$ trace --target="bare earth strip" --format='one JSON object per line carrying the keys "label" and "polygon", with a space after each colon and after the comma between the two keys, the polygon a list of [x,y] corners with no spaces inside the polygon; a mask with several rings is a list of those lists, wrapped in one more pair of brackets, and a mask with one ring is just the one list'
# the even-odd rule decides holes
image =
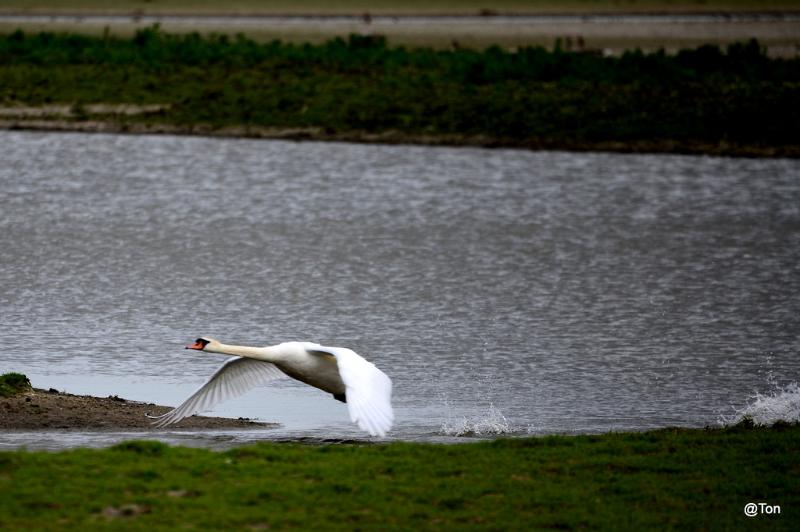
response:
{"label": "bare earth strip", "polygon": [[3,0],[0,11],[79,13],[127,13],[232,14],[360,14],[366,12],[378,14],[475,14],[480,12],[541,14],[560,13],[618,13],[623,12],[650,13],[723,12],[784,11],[798,8],[798,0],[338,0],[334,2],[327,0],[227,0],[223,3],[216,0],[116,0],[112,2],[105,0]]}
{"label": "bare earth strip", "polygon": [[[152,429],[151,421],[145,414],[157,415],[170,411],[170,407],[130,401],[116,397],[101,398],[90,396],[78,396],[52,390],[34,389],[27,392],[7,398],[0,397],[0,430],[73,429],[105,430],[128,429]],[[242,419],[234,419],[193,416],[181,421],[170,427],[198,429],[256,428],[269,428],[277,425]]]}
{"label": "bare earth strip", "polygon": [[455,46],[482,48],[495,44],[505,47],[534,46],[552,47],[558,38],[564,44],[580,41],[587,49],[601,50],[608,54],[618,54],[627,49],[655,50],[662,48],[669,52],[705,44],[723,45],[755,38],[768,48],[769,55],[791,57],[800,52],[800,5],[797,10],[783,13],[739,14],[724,16],[719,14],[661,15],[654,16],[629,14],[618,15],[500,16],[439,17],[433,16],[203,16],[151,14],[147,15],[102,15],[12,14],[0,12],[0,34],[20,29],[27,31],[63,31],[96,34],[105,33],[126,37],[138,30],[157,23],[166,32],[185,32],[243,34],[260,41],[278,40],[317,43],[351,34],[383,34],[393,45],[447,47]]}

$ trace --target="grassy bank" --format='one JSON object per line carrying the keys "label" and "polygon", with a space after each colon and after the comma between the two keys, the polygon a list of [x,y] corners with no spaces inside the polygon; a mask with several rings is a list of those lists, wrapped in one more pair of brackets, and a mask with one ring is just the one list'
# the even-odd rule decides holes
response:
{"label": "grassy bank", "polygon": [[[70,105],[75,123],[91,120],[114,124],[118,129],[165,126],[172,131],[232,131],[244,134],[290,129],[305,137],[517,146],[534,148],[607,149],[745,154],[792,155],[800,154],[800,59],[768,59],[755,41],[732,45],[725,50],[707,46],[673,55],[631,52],[617,58],[531,47],[509,52],[495,47],[483,51],[392,48],[379,36],[353,36],[319,45],[298,45],[275,42],[262,44],[243,38],[168,35],[153,28],[137,32],[133,39],[15,32],[0,38],[0,95],[6,127],[24,126],[24,118],[14,119],[14,108],[60,104]],[[87,112],[92,104],[156,105],[157,112],[116,115]]]}
{"label": "grassy bank", "polygon": [[[203,528],[208,529],[288,528],[365,529],[408,528],[522,530],[549,528],[630,529],[792,529],[797,524],[800,493],[796,479],[800,469],[800,427],[791,425],[758,430],[742,426],[724,430],[661,430],[648,433],[504,440],[451,446],[395,443],[387,445],[340,445],[258,444],[221,453],[197,449],[173,448],[154,442],[130,442],[105,450],[75,450],[56,453],[0,452],[0,526],[3,530],[112,528],[143,529]],[[781,506],[780,514],[746,517],[742,510],[749,501]]]}

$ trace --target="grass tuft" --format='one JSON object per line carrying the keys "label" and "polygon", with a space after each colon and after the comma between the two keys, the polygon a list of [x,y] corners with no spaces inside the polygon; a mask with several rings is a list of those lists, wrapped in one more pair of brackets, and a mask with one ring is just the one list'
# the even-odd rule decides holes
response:
{"label": "grass tuft", "polygon": [[31,384],[28,378],[23,374],[13,372],[0,375],[0,397],[9,397],[23,393],[27,391],[31,390]]}

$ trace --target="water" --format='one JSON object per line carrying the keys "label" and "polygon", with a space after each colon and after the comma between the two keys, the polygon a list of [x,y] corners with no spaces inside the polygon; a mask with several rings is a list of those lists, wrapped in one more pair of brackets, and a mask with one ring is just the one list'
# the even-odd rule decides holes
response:
{"label": "water", "polygon": [[[196,336],[209,335],[233,343],[265,345],[293,339],[353,348],[392,376],[397,422],[392,439],[460,442],[466,437],[635,430],[675,425],[691,427],[710,425],[751,405],[755,393],[768,394],[800,380],[800,171],[799,161],[652,155],[592,154],[179,137],[0,132],[0,332],[0,370],[25,372],[37,387],[176,405],[207,379],[226,357],[182,350]],[[7,433],[0,435],[0,447],[99,445],[133,437],[155,437],[191,445],[226,446],[262,439],[342,439],[364,437],[347,419],[346,407],[321,392],[287,379],[218,406],[214,414],[280,422],[280,429],[222,433]]]}

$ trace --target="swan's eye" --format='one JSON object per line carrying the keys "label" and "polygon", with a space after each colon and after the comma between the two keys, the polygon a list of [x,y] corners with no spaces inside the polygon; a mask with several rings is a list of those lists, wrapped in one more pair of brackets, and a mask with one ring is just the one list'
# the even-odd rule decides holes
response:
{"label": "swan's eye", "polygon": [[198,338],[197,340],[196,338],[195,344],[201,344],[199,345],[203,348],[210,342],[207,340],[202,338]]}

